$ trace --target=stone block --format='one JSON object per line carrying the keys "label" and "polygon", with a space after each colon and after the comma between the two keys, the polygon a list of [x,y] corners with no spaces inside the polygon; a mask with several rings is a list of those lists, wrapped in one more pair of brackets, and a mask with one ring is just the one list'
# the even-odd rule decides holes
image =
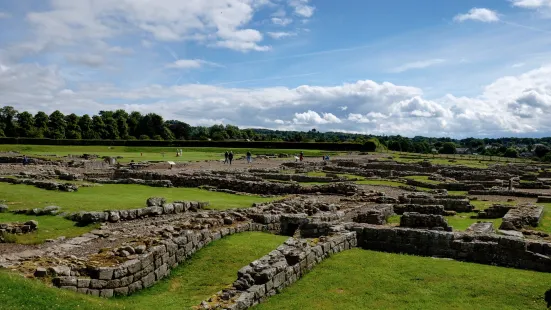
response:
{"label": "stone block", "polygon": [[113,289],[102,289],[100,292],[100,297],[106,298],[110,298],[113,297],[114,292]]}

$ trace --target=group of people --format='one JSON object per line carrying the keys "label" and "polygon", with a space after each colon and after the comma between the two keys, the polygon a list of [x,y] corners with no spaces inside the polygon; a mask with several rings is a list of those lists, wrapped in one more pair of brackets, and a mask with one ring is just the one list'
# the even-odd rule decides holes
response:
{"label": "group of people", "polygon": [[[234,157],[234,155],[232,151],[226,151],[224,155],[225,155],[225,157],[224,164],[228,164],[231,165]],[[252,161],[252,154],[249,150],[246,154],[247,163],[249,163],[249,165]]]}
{"label": "group of people", "polygon": [[232,151],[226,151],[225,154],[225,159],[224,164],[228,164],[231,165],[233,160],[234,155]]}

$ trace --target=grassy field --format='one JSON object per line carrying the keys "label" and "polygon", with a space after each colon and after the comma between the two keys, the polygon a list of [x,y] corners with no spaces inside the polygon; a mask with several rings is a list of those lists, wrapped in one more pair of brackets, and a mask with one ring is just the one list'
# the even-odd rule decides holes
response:
{"label": "grassy field", "polygon": [[320,310],[333,309],[439,309],[494,309],[498,310],[511,309],[545,309],[543,295],[549,288],[548,284],[551,280],[551,274],[505,268],[429,258],[376,252],[354,249],[335,255],[324,261],[298,282],[284,290],[282,294],[271,297],[267,302],[254,308],[258,310],[283,309],[316,309]]}
{"label": "grassy field", "polygon": [[0,292],[1,298],[0,309],[10,310],[43,309],[88,309],[92,310],[117,309],[189,309],[233,282],[237,276],[237,270],[254,260],[268,253],[285,241],[287,237],[255,232],[250,232],[231,236],[214,242],[198,252],[189,260],[174,270],[170,277],[145,290],[128,297],[107,300],[79,294],[45,286],[42,283],[4,272],[0,272]]}
{"label": "grassy field", "polygon": [[5,183],[0,183],[0,192],[10,209],[24,209],[39,208],[51,205],[56,205],[69,212],[84,211],[96,211],[141,208],[145,206],[147,198],[156,196],[165,198],[169,201],[181,200],[192,201],[210,201],[209,209],[222,209],[251,207],[254,202],[266,202],[274,200],[274,198],[263,198],[256,196],[235,195],[192,188],[163,188],[138,185],[106,184],[94,187],[82,187],[76,192],[51,191],[37,188],[29,185],[16,185]]}
{"label": "grassy field", "polygon": [[[260,154],[297,154],[302,150],[276,149],[236,149],[214,148],[181,148],[183,152],[183,157],[176,157],[176,147],[132,147],[116,146],[112,147],[106,146],[61,146],[39,145],[0,145],[0,152],[12,151],[16,151],[26,155],[34,155],[44,157],[49,157],[49,155],[65,156],[69,155],[96,154],[101,157],[106,156],[116,157],[121,156],[120,162],[141,161],[168,161],[166,160],[181,162],[222,159],[225,151],[233,151],[236,157],[244,156],[247,151],[251,151],[253,155]],[[303,150],[305,156],[321,156],[327,154],[336,156],[337,152],[329,152],[317,150]]]}
{"label": "grassy field", "polygon": [[[268,202],[276,198],[263,198],[256,196],[246,196],[215,192],[192,188],[162,188],[139,185],[128,185],[110,184],[94,187],[82,187],[76,192],[51,191],[37,188],[29,185],[16,185],[5,183],[0,183],[1,198],[5,201],[11,210],[22,209],[42,208],[46,206],[53,205],[61,207],[65,212],[116,210],[140,208],[145,207],[146,199],[153,196],[164,197],[169,201],[181,200],[194,201],[210,201],[209,209],[250,208],[254,202]],[[24,222],[30,220],[37,220],[40,228],[35,232],[15,237],[17,243],[31,244],[40,243],[47,239],[57,238],[61,236],[74,237],[95,229],[95,225],[83,227],[74,226],[74,222],[55,216],[39,216],[16,215],[9,213],[0,213],[0,222]]]}

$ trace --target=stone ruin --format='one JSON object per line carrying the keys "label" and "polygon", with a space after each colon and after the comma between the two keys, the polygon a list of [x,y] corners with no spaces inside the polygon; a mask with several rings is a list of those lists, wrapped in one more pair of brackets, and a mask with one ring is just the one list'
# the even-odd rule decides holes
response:
{"label": "stone ruin", "polygon": [[[255,204],[247,209],[208,210],[208,202],[182,201],[168,202],[160,197],[148,199],[144,207],[127,210],[82,211],[66,215],[56,206],[10,212],[46,216],[62,215],[82,225],[98,222],[99,228],[79,237],[54,239],[35,249],[0,255],[0,266],[28,274],[31,267],[33,277],[51,279],[54,286],[84,294],[108,298],[121,295],[129,295],[155,284],[209,243],[229,235],[246,231],[263,231],[289,236],[288,240],[273,251],[238,270],[233,284],[197,306],[198,309],[246,309],[264,301],[295,282],[327,257],[354,247],[371,250],[436,257],[545,272],[551,272],[551,245],[545,237],[527,232],[525,228],[539,225],[543,215],[543,207],[526,204],[510,205],[497,204],[485,210],[477,211],[466,196],[449,195],[447,190],[469,189],[469,195],[503,195],[517,197],[538,198],[538,202],[547,202],[547,195],[511,183],[515,189],[502,188],[511,179],[531,171],[523,167],[482,169],[433,165],[426,162],[406,164],[384,161],[359,161],[334,159],[330,162],[285,163],[278,168],[210,171],[172,171],[148,169],[111,169],[88,171],[66,169],[57,173],[47,169],[34,174],[0,181],[17,182],[58,190],[65,189],[41,182],[62,184],[53,179],[74,180],[105,184],[140,184],[146,186],[203,188],[242,195],[282,196],[273,202]],[[374,190],[370,187],[356,184],[341,174],[352,174],[363,177],[391,180],[407,184],[406,176],[424,175],[445,185],[432,186],[432,192],[418,192],[416,187]],[[453,231],[445,216],[477,212],[476,219],[504,218],[499,231],[512,231],[514,236],[498,234],[491,222],[475,222],[465,232]],[[22,226],[1,224],[11,231],[31,232],[30,224]],[[324,172],[326,176],[314,177],[304,174],[309,171]],[[300,182],[318,182],[324,185],[304,186]],[[400,216],[399,223],[388,221],[392,216]],[[534,187],[544,190],[531,176]],[[296,172],[289,175],[281,170]]]}

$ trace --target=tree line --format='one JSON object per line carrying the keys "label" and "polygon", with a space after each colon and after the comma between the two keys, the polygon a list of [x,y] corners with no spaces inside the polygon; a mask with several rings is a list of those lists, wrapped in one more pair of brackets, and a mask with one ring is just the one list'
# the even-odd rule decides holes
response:
{"label": "tree line", "polygon": [[540,151],[551,145],[551,138],[510,138],[486,139],[468,138],[459,140],[450,138],[435,138],[418,136],[411,138],[400,136],[381,136],[334,132],[321,132],[315,129],[308,131],[286,131],[263,129],[242,129],[232,125],[195,126],[176,120],[164,120],[162,116],[154,113],[127,112],[121,109],[113,111],[101,111],[96,115],[78,115],[74,114],[64,115],[59,109],[48,115],[44,111],[33,114],[26,111],[20,112],[10,106],[4,106],[0,111],[0,137],[67,139],[79,139],[139,140],[210,140],[219,141],[236,140],[290,142],[319,142],[371,144],[370,148],[382,148],[394,151],[418,153],[431,153],[436,152],[448,154],[456,153],[458,148],[468,148],[471,152],[483,155],[517,157],[521,153],[534,151],[539,146],[538,156],[548,154]]}

